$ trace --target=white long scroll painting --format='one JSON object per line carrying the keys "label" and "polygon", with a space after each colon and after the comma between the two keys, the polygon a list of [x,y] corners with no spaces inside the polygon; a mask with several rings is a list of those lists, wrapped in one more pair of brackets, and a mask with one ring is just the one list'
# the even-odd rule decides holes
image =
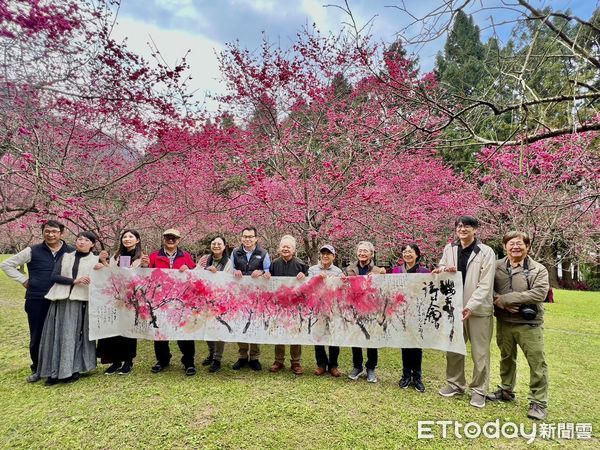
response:
{"label": "white long scroll painting", "polygon": [[218,340],[232,342],[335,345],[339,346],[429,348],[466,354],[462,328],[462,286],[460,274],[401,274],[336,278],[313,277],[300,281],[290,277],[274,277],[269,280],[246,277],[238,279],[229,274],[197,270],[181,273],[176,270],[107,268],[93,272],[90,289],[89,322],[91,339],[120,335],[155,340]]}

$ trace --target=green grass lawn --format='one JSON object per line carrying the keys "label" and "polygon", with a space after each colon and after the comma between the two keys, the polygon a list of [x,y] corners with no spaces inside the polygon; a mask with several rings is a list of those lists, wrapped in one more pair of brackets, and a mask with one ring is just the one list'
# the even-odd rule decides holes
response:
{"label": "green grass lawn", "polygon": [[[238,373],[229,368],[237,357],[235,344],[227,344],[223,370],[214,376],[200,367],[196,377],[185,377],[179,364],[175,363],[166,372],[156,375],[149,372],[154,360],[152,342],[141,340],[133,373],[128,376],[104,376],[102,366],[74,384],[45,387],[43,383],[29,384],[25,382],[29,369],[27,320],[23,308],[23,289],[0,274],[0,448],[330,448],[445,448],[450,447],[521,448],[527,445],[524,439],[441,439],[437,428],[435,440],[417,440],[417,420],[453,420],[483,424],[494,421],[524,423],[529,431],[533,422],[526,418],[528,382],[527,362],[520,356],[516,403],[488,404],[482,411],[469,406],[469,397],[444,399],[436,391],[444,385],[445,362],[442,352],[426,350],[424,360],[424,380],[427,390],[423,395],[413,389],[401,390],[397,385],[401,372],[400,350],[383,348],[380,353],[377,384],[311,375],[315,365],[313,348],[303,347],[304,376],[296,377],[288,370],[275,374],[245,370]],[[600,429],[600,293],[556,291],[556,303],[547,306],[545,333],[547,358],[550,372],[550,399],[548,423],[593,423],[593,440],[535,440],[533,447],[564,446],[575,448],[599,448]],[[492,340],[492,387],[498,383],[498,350]],[[347,373],[351,368],[351,351],[345,348],[341,351],[340,368]],[[261,362],[267,367],[273,362],[273,346],[262,346]],[[206,344],[197,341],[197,362],[205,356]],[[178,348],[172,343],[173,363],[178,361]]]}

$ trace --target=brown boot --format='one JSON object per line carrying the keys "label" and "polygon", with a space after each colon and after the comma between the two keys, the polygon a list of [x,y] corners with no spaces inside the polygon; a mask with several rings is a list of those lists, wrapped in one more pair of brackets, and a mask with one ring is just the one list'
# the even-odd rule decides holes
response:
{"label": "brown boot", "polygon": [[292,362],[291,367],[292,372],[296,375],[300,375],[304,373],[303,369],[300,364],[301,363],[293,363]]}
{"label": "brown boot", "polygon": [[284,368],[284,364],[280,362],[277,361],[276,360],[270,368],[269,371],[273,373],[277,373],[278,372]]}
{"label": "brown boot", "polygon": [[324,375],[326,373],[326,369],[321,367],[317,367],[314,372],[315,375],[320,376]]}
{"label": "brown boot", "polygon": [[334,367],[329,369],[329,373],[334,377],[340,377],[342,373],[341,372],[337,367]]}

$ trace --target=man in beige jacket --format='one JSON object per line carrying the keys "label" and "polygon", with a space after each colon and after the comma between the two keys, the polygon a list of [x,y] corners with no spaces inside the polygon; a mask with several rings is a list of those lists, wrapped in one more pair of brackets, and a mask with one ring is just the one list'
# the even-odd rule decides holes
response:
{"label": "man in beige jacket", "polygon": [[[476,239],[476,233],[479,227],[479,222],[475,217],[461,216],[455,222],[457,241],[446,245],[438,267],[432,273],[451,272],[461,271],[463,283],[463,330],[465,341],[471,341],[471,354],[474,364],[472,381],[469,386],[472,391],[470,405],[480,408],[484,407],[489,384],[490,354],[490,345],[493,327],[493,289],[495,269],[495,255],[492,249]],[[467,387],[465,372],[465,357],[460,354],[448,352],[446,373],[448,385],[439,391],[440,396],[448,397],[464,394]]]}

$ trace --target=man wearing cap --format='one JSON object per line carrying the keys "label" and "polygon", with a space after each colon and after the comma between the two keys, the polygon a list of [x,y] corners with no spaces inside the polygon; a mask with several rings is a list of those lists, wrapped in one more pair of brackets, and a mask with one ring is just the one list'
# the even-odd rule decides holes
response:
{"label": "man wearing cap", "polygon": [[[493,327],[493,290],[495,270],[495,255],[492,249],[477,239],[476,234],[479,227],[479,220],[471,216],[461,216],[455,222],[455,229],[457,240],[446,245],[438,267],[431,273],[452,272],[460,271],[462,275],[463,295],[462,314],[464,339],[471,342],[471,354],[473,361],[473,377],[469,386],[472,390],[470,405],[479,408],[484,408],[489,384],[490,356],[490,345]],[[466,391],[467,385],[465,374],[465,356],[457,353],[446,352],[447,365],[446,369],[447,385],[439,391],[440,395],[446,397],[461,395]]]}
{"label": "man wearing cap", "polygon": [[[231,257],[233,264],[234,276],[240,278],[243,276],[250,276],[253,278],[257,278],[268,273],[270,269],[270,258],[268,253],[258,245],[257,229],[254,227],[247,227],[242,230],[241,241],[241,246],[234,250]],[[239,370],[247,365],[254,371],[260,371],[262,367],[259,361],[260,349],[258,344],[250,343],[238,343],[239,358],[232,367],[233,370]]]}
{"label": "man wearing cap", "polygon": [[[386,270],[375,265],[373,260],[375,248],[373,244],[369,241],[362,241],[357,244],[356,251],[357,261],[349,265],[346,269],[347,276],[363,276],[381,274],[385,274]],[[367,360],[365,364],[367,380],[367,382],[376,383],[377,379],[375,369],[378,363],[378,348],[367,348]],[[348,376],[351,380],[356,380],[364,374],[363,363],[363,355],[361,347],[352,347],[353,363],[353,369]]]}
{"label": "man wearing cap", "polygon": [[[334,377],[341,377],[341,372],[338,367],[338,358],[340,351],[339,346],[329,346],[329,357],[323,345],[315,345],[315,355],[317,366],[314,372],[316,376],[320,376],[328,372]],[[343,271],[338,267],[333,264],[336,253],[335,249],[332,245],[326,244],[321,247],[319,251],[320,255],[319,259],[319,263],[310,267],[308,273],[309,276],[335,277],[343,277]]]}
{"label": "man wearing cap", "polygon": [[[45,296],[53,284],[51,277],[55,262],[65,253],[75,251],[74,247],[67,244],[62,240],[65,225],[54,220],[49,220],[41,225],[43,242],[27,247],[20,252],[4,261],[0,266],[7,276],[23,285],[26,289],[25,296],[25,310],[27,314],[30,334],[29,352],[32,363],[30,367],[33,374],[26,378],[28,382],[36,382],[41,378],[36,374],[38,362],[40,342],[43,328],[49,307],[51,303]],[[27,265],[27,275],[17,268]]]}
{"label": "man wearing cap", "polygon": [[[297,243],[295,238],[290,235],[284,235],[281,240],[279,246],[279,257],[272,261],[270,268],[270,274],[275,277],[282,276],[295,277],[299,280],[304,279],[308,272],[308,265],[295,256]],[[296,375],[300,375],[304,373],[301,365],[301,345],[290,345],[290,354],[291,370]],[[277,344],[275,347],[275,360],[273,364],[270,368],[270,372],[275,373],[284,368],[285,352],[285,345]],[[268,278],[269,274],[264,274]]]}
{"label": "man wearing cap", "polygon": [[[178,248],[181,238],[181,233],[176,229],[171,228],[163,232],[163,248],[150,254],[149,256],[145,255],[141,257],[141,266],[144,267],[166,269],[177,269],[182,272],[195,268],[196,265],[190,254]],[[177,342],[182,354],[181,362],[183,363],[186,375],[191,376],[196,374],[196,370],[194,362],[195,350],[195,344],[193,340],[178,340]],[[169,345],[169,341],[154,341],[154,347],[157,363],[150,369],[154,373],[158,373],[165,369],[170,363],[171,356]]]}

